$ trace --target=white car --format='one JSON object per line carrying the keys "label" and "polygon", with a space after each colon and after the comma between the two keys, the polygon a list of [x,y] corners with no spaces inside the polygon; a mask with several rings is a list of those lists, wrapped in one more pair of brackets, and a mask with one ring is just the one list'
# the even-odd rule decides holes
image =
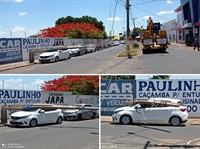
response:
{"label": "white car", "polygon": [[[96,117],[96,112],[95,110],[91,110],[79,109],[81,110],[77,109],[72,110],[74,109],[69,109],[64,111],[63,112],[65,121],[66,120],[78,120],[87,119],[91,119]],[[88,104],[75,104],[72,106],[76,106],[84,108],[85,107],[92,107],[92,105]]]}
{"label": "white car", "polygon": [[115,41],[114,40],[113,45],[116,46],[120,45],[120,42],[119,41]]}
{"label": "white car", "polygon": [[71,54],[70,50],[63,50],[65,51],[61,50],[57,50],[59,51],[45,52],[40,54],[39,59],[39,60],[41,63],[46,62],[56,62],[60,60],[66,59],[70,59],[71,58]]}
{"label": "white car", "polygon": [[120,108],[116,109],[113,114],[112,117],[114,123],[130,124],[133,123],[143,123],[162,124],[170,124],[174,126],[176,126],[182,123],[183,123],[187,122],[188,118],[187,107],[183,106],[178,103],[174,102],[158,102],[158,98],[156,102],[137,102],[133,105]]}
{"label": "white car", "polygon": [[87,47],[87,53],[91,53],[96,51],[97,46],[93,44],[88,44],[86,45]]}
{"label": "white car", "polygon": [[74,45],[75,48],[72,48],[70,49],[72,56],[79,56],[87,53],[87,47],[84,45]]}
{"label": "white car", "polygon": [[50,110],[46,111],[42,109],[34,109],[36,110],[24,111],[19,111],[12,114],[11,113],[10,119],[10,123],[11,125],[20,126],[29,126],[34,127],[41,124],[54,123],[56,123],[61,124],[63,120],[63,114],[61,109],[54,110]]}

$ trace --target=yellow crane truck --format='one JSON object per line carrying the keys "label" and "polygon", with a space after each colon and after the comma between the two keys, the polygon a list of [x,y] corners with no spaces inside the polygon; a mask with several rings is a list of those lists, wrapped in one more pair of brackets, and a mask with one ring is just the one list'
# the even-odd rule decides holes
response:
{"label": "yellow crane truck", "polygon": [[168,48],[168,41],[167,34],[166,30],[161,30],[161,26],[160,22],[154,23],[153,22],[150,16],[149,19],[147,23],[147,29],[143,30],[142,33],[142,37],[143,53],[145,53],[147,51],[153,50],[157,50],[163,52]]}

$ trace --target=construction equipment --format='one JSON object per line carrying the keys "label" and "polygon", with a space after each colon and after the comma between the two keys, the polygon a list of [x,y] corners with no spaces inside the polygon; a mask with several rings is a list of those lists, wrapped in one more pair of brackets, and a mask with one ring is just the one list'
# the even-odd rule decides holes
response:
{"label": "construction equipment", "polygon": [[167,34],[166,30],[161,30],[161,26],[160,22],[154,23],[153,22],[153,21],[150,16],[149,19],[147,23],[147,29],[143,30],[142,33],[142,40],[143,50],[143,54],[145,51],[154,50],[158,50],[162,52],[164,52],[168,47],[168,41]]}

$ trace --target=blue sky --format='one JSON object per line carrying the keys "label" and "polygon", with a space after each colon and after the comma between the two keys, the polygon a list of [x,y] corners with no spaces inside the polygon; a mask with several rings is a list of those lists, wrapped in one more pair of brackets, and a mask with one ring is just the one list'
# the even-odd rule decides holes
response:
{"label": "blue sky", "polygon": [[[86,15],[97,18],[98,20],[103,22],[106,29],[107,35],[112,30],[113,18],[115,18],[112,34],[117,35],[121,32],[126,29],[126,10],[124,6],[126,0],[119,0],[115,11],[113,11],[115,7],[117,0],[49,0],[51,1],[43,0],[0,0],[0,37],[27,37],[34,34],[38,33],[40,29],[54,26],[57,19],[61,17],[65,17],[69,15],[75,17],[80,17]],[[176,14],[174,11],[180,4],[180,0],[130,0],[131,5],[130,18],[137,18],[135,21],[136,27],[142,27],[146,28],[146,19],[150,16],[152,17],[154,22],[159,22],[163,23],[171,20],[176,18]],[[130,20],[130,27],[133,28],[133,22],[134,21]]]}
{"label": "blue sky", "polygon": [[57,79],[63,76],[64,75],[10,75],[6,74],[8,75],[0,75],[0,89],[4,88],[5,89],[16,89],[33,90],[40,90],[40,86],[45,83],[44,82],[44,81],[48,81],[50,80]]}
{"label": "blue sky", "polygon": [[[16,89],[33,90],[39,90],[41,85],[45,82],[43,81],[48,81],[50,80],[57,79],[63,76],[63,75],[59,74],[61,75],[7,75],[9,74],[5,75],[1,74],[0,77],[0,89],[4,88],[5,89]],[[171,75],[170,79],[200,79],[200,75]],[[148,79],[153,75],[136,75],[136,79]]]}

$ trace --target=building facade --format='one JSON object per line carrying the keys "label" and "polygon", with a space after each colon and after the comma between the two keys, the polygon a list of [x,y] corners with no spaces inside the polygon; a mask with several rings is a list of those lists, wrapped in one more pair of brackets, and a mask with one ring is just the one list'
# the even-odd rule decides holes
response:
{"label": "building facade", "polygon": [[183,24],[182,10],[180,5],[175,11],[177,14],[176,22],[177,24],[176,29],[175,27],[176,33],[176,42],[179,43],[185,43],[185,31],[183,27],[184,22]]}
{"label": "building facade", "polygon": [[176,26],[177,22],[176,24],[176,19],[174,19],[172,20],[162,24],[162,29],[165,30],[166,30],[168,39],[171,41],[169,42],[176,42],[176,29],[175,31]]}
{"label": "building facade", "polygon": [[187,45],[191,45],[194,41],[194,39],[196,36],[200,36],[200,1],[198,0],[180,0],[181,4],[181,8],[182,20],[183,22],[182,27],[184,30],[185,37],[182,38],[185,38],[185,42]]}

